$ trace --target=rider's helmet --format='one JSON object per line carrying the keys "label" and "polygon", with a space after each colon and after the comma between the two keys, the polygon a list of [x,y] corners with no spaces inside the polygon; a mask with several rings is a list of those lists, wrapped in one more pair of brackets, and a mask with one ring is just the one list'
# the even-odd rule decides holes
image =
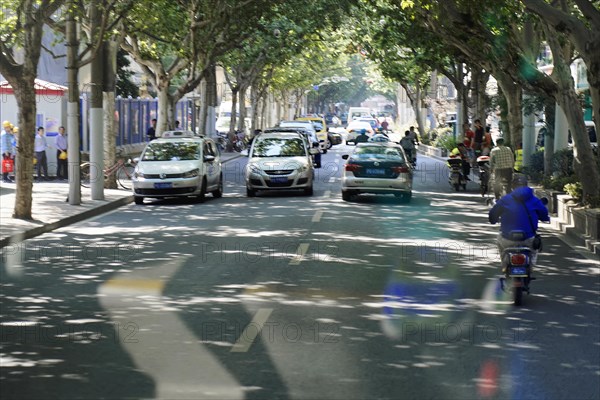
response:
{"label": "rider's helmet", "polygon": [[360,134],[362,135],[366,135],[367,132],[366,129],[361,129]]}
{"label": "rider's helmet", "polygon": [[515,188],[521,186],[527,186],[528,184],[527,176],[523,174],[514,174],[513,177],[512,183],[512,187]]}

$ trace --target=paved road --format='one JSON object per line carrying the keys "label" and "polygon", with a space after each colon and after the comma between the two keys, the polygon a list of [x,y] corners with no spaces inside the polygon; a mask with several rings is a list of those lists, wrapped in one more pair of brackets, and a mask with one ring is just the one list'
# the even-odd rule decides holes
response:
{"label": "paved road", "polygon": [[246,199],[242,176],[245,158],[225,164],[226,196],[199,204],[178,200],[154,201],[143,206],[130,205],[107,215],[27,241],[19,259],[3,253],[1,304],[1,345],[0,395],[4,398],[142,398],[291,399],[506,398],[600,398],[600,358],[599,265],[571,250],[549,232],[546,236],[546,253],[539,256],[539,278],[522,308],[514,308],[497,286],[497,254],[492,244],[497,229],[486,224],[487,206],[472,182],[468,192],[451,192],[442,162],[421,157],[415,180],[415,192],[411,204],[399,204],[394,198],[366,196],[351,204],[341,200],[339,178],[342,153],[352,148],[339,146],[325,156],[312,198],[295,193],[266,194]]}

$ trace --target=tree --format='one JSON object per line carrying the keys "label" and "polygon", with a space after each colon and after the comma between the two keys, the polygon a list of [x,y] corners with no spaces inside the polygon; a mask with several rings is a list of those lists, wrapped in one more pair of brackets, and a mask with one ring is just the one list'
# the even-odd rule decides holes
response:
{"label": "tree", "polygon": [[48,18],[58,10],[63,4],[62,0],[23,0],[19,1],[5,1],[0,11],[0,72],[7,80],[13,88],[19,110],[18,119],[21,133],[17,150],[16,180],[17,184],[14,213],[13,218],[31,220],[33,164],[34,138],[36,115],[35,80],[37,76],[37,69],[42,47],[43,27]]}

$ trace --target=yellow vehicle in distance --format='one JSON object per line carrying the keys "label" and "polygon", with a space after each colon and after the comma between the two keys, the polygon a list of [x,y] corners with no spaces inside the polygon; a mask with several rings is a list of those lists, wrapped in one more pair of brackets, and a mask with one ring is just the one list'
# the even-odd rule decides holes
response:
{"label": "yellow vehicle in distance", "polygon": [[301,121],[310,121],[313,125],[320,143],[321,148],[323,153],[326,153],[328,149],[332,147],[332,143],[330,143],[328,138],[328,134],[325,119],[317,116],[308,116],[296,118],[296,120]]}

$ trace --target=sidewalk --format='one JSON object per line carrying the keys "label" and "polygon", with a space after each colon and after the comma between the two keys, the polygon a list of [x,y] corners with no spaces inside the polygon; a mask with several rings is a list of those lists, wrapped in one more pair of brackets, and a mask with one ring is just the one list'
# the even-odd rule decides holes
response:
{"label": "sidewalk", "polygon": [[[69,190],[68,182],[47,181],[33,184],[32,203],[32,213],[33,221],[27,221],[13,218],[16,189],[16,183],[0,183],[0,249],[11,243],[19,242],[42,234],[110,211],[132,202],[133,198],[131,191],[104,189],[104,200],[91,200],[91,189],[82,187],[81,205],[73,206],[66,202]],[[240,157],[240,153],[221,153],[223,163]]]}

